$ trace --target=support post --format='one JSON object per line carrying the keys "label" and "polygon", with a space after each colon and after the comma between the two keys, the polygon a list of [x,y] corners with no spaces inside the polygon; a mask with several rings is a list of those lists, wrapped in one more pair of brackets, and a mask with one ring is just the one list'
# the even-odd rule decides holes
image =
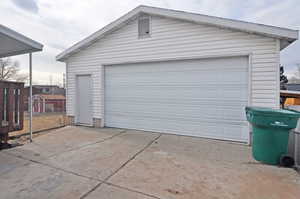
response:
{"label": "support post", "polygon": [[30,137],[30,142],[32,142],[32,53],[29,53],[29,79],[30,89],[29,94],[30,92],[29,103],[30,119],[29,123]]}

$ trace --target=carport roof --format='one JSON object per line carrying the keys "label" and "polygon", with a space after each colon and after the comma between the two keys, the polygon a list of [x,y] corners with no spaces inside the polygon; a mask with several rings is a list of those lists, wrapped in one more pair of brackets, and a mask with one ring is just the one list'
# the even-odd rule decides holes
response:
{"label": "carport roof", "polygon": [[43,45],[25,36],[6,27],[0,24],[0,58],[17,55],[39,51],[41,51],[43,47]]}
{"label": "carport roof", "polygon": [[181,11],[160,8],[141,5],[132,10],[123,16],[104,27],[81,41],[75,44],[58,55],[56,56],[56,60],[63,61],[75,53],[91,45],[95,41],[100,39],[107,34],[119,28],[135,17],[141,13],[166,17],[178,19],[192,22],[201,24],[205,24],[244,32],[262,35],[269,37],[275,38],[280,40],[280,49],[284,49],[286,47],[291,43],[298,39],[298,30],[294,30],[290,29],[272,26],[254,23],[211,16]]}

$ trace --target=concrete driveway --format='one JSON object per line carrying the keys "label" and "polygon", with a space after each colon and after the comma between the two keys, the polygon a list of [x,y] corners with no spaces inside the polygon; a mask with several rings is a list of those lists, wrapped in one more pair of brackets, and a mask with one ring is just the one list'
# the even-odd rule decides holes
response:
{"label": "concrete driveway", "polygon": [[300,175],[293,170],[264,165],[254,161],[251,157],[251,148],[237,143],[164,134],[139,131],[110,128],[97,129],[81,127],[66,127],[38,137],[32,143],[0,152],[0,198],[7,198],[83,198],[90,199],[94,198],[113,199],[150,199],[155,198],[170,199],[229,198],[274,199],[289,198],[300,199]]}

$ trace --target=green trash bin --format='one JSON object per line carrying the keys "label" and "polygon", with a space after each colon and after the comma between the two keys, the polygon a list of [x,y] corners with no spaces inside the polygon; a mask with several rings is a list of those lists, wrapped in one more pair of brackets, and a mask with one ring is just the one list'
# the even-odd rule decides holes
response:
{"label": "green trash bin", "polygon": [[286,155],[287,151],[289,135],[289,130],[296,128],[297,123],[300,113],[289,110],[283,109],[275,109],[259,107],[245,107],[247,119],[252,125],[253,140],[252,151],[253,156],[256,160],[267,164],[276,165],[280,164],[280,159],[282,155]]}

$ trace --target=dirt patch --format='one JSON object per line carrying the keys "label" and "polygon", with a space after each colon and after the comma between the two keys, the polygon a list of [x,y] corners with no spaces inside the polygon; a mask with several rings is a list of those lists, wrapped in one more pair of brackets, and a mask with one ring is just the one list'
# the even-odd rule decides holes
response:
{"label": "dirt patch", "polygon": [[[41,131],[64,126],[67,124],[67,119],[65,113],[44,113],[40,114],[34,114],[33,117],[33,123],[32,121],[33,127],[33,132]],[[25,114],[24,121],[24,126],[23,130],[11,132],[9,134],[10,137],[16,136],[24,134],[29,133],[29,115],[27,114]]]}
{"label": "dirt patch", "polygon": [[[33,117],[33,123],[32,121],[33,127],[33,138],[47,133],[50,131],[46,131],[53,129],[66,126],[67,124],[67,118],[65,114],[66,113],[44,113],[40,114],[34,114]],[[10,139],[9,140],[9,144],[5,146],[1,146],[2,149],[16,147],[14,146],[19,146],[27,143],[30,141],[29,130],[29,117],[28,113],[25,113],[24,120],[24,127],[22,130],[18,131],[10,132],[9,135]]]}

